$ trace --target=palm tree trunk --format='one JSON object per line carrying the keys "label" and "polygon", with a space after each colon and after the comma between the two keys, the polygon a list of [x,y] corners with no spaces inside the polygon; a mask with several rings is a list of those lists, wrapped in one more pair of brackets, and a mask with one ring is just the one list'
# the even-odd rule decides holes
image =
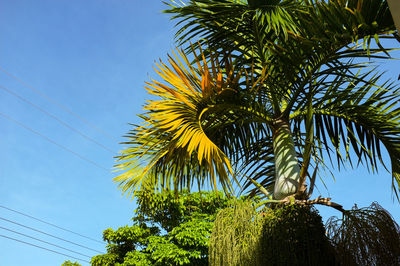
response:
{"label": "palm tree trunk", "polygon": [[284,198],[287,196],[294,194],[297,190],[300,177],[300,170],[294,144],[293,138],[288,121],[277,119],[274,126],[273,143],[273,148],[275,156],[275,177],[274,198],[279,200]]}
{"label": "palm tree trunk", "polygon": [[398,31],[400,32],[400,2],[397,0],[389,0],[387,1],[394,21]]}

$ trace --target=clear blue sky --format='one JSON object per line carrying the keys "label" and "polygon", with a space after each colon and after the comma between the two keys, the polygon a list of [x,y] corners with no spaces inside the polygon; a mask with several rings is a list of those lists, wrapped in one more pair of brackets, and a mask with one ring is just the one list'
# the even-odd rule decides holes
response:
{"label": "clear blue sky", "polygon": [[[20,211],[99,240],[104,229],[129,224],[135,204],[122,195],[111,179],[116,175],[110,171],[114,163],[113,157],[121,147],[122,136],[130,129],[129,123],[139,123],[137,116],[146,98],[143,85],[154,73],[152,69],[155,60],[162,58],[173,48],[173,24],[161,10],[165,8],[161,1],[121,0],[35,0],[0,0],[0,66],[105,132],[108,136],[50,102],[16,80],[0,71],[0,112],[8,117],[0,116],[0,205]],[[329,193],[319,184],[321,195],[330,195],[346,208],[351,208],[355,202],[360,206],[367,206],[373,201],[377,201],[391,212],[399,223],[400,219],[399,203],[392,201],[390,186],[391,176],[383,170],[377,175],[370,175],[363,169],[336,174],[336,183],[329,177],[325,180],[329,188]],[[59,265],[68,258],[63,256],[0,237],[0,266],[50,266]],[[93,249],[105,252],[104,245],[58,230],[4,209],[0,208],[0,217],[42,230]],[[45,240],[90,256],[95,255],[95,252],[45,236],[0,219],[0,226]],[[78,257],[82,256],[35,241],[0,228],[0,234],[18,239]],[[63,121],[86,136],[84,137],[15,96],[16,94]],[[381,67],[387,71],[387,76],[396,79],[400,71],[399,62],[394,61]],[[26,127],[30,128],[96,164],[84,160],[30,131]],[[340,214],[325,207],[320,207],[323,217]],[[111,152],[87,139],[89,138],[116,152]],[[24,125],[17,124],[9,119],[17,120]]]}

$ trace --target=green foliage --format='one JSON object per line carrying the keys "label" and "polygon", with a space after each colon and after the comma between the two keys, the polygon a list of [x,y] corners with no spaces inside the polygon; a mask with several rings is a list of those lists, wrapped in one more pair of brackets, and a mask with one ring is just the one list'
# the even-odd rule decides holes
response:
{"label": "green foliage", "polygon": [[210,265],[298,265],[335,265],[335,256],[334,249],[326,236],[322,220],[316,210],[295,205],[285,206],[281,206],[274,209],[266,209],[265,212],[258,213],[251,202],[238,202],[218,213],[213,232],[210,241]]}
{"label": "green foliage", "polygon": [[217,211],[228,205],[228,200],[222,193],[206,192],[190,193],[186,191],[178,194],[167,191],[160,193],[153,193],[145,191],[139,193],[137,198],[138,208],[135,212],[134,222],[133,226],[120,227],[116,230],[109,228],[103,232],[103,239],[108,242],[107,249],[107,254],[93,257],[91,262],[93,266],[115,265],[119,266],[142,265],[208,265],[208,252],[209,238]]}
{"label": "green foliage", "polygon": [[72,262],[68,260],[69,261],[65,261],[61,266],[80,266],[82,265],[77,262]]}
{"label": "green foliage", "polygon": [[184,191],[178,194],[171,193],[173,192],[154,193],[147,191],[138,192],[137,204],[138,203],[139,208],[135,211],[137,215],[133,219],[133,220],[140,223],[149,222],[158,226],[169,232],[175,227],[185,222],[187,222],[190,217],[196,217],[201,214],[205,220],[209,219],[213,220],[216,213],[221,207],[227,205],[228,199],[221,193],[205,192],[191,193]]}
{"label": "green foliage", "polygon": [[210,265],[258,265],[259,256],[254,254],[259,250],[259,239],[262,229],[262,218],[255,209],[251,201],[233,201],[229,207],[218,212],[210,240]]}

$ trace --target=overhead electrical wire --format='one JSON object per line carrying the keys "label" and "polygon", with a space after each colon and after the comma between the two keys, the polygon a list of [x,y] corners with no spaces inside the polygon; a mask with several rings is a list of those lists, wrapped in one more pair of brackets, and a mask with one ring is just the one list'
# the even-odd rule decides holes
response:
{"label": "overhead electrical wire", "polygon": [[103,244],[106,243],[95,239],[81,234],[68,229],[62,227],[54,224],[32,216],[22,212],[9,208],[5,206],[0,205],[0,208],[2,208],[13,212],[24,216],[35,220],[40,222],[51,226],[64,231],[74,234],[79,236],[90,240],[96,242]]}
{"label": "overhead electrical wire", "polygon": [[44,135],[36,131],[22,123],[5,114],[1,112],[0,111],[0,115],[28,130],[45,139],[49,142],[73,154],[81,159],[90,163],[101,169],[107,171],[109,174],[109,169],[106,168],[89,159],[70,149],[60,144]]}
{"label": "overhead electrical wire", "polygon": [[0,226],[0,230],[1,229],[20,235],[21,235],[25,237],[30,238],[35,240],[46,244],[51,245],[58,248],[71,252],[85,257],[91,258],[92,257],[79,252],[71,250],[72,249],[65,248],[61,246],[45,241],[35,237],[33,237],[29,235],[18,232],[7,228]]}
{"label": "overhead electrical wire", "polygon": [[91,262],[81,258],[79,258],[66,254],[50,249],[40,246],[27,242],[17,239],[3,235],[0,234],[0,238],[1,237],[9,239],[22,243],[39,248],[45,250],[55,253],[71,258],[82,261],[89,263]]}
{"label": "overhead electrical wire", "polygon": [[110,153],[115,154],[115,152],[110,148],[98,142],[97,141],[78,130],[73,127],[56,116],[50,113],[39,106],[35,104],[8,88],[4,86],[0,85],[1,90],[2,89],[11,95],[32,106],[43,113],[52,118],[64,126],[68,128],[81,136],[86,139],[97,145],[105,150],[109,151]]}
{"label": "overhead electrical wire", "polygon": [[77,118],[83,122],[103,135],[114,141],[118,141],[116,138],[111,136],[101,129],[82,117],[74,112],[64,105],[58,102],[38,89],[32,86],[15,75],[9,72],[2,67],[0,65],[0,71],[4,72],[3,73],[17,81],[25,87],[28,88],[40,96],[58,107],[73,116]]}
{"label": "overhead electrical wire", "polygon": [[82,248],[96,252],[100,254],[104,254],[102,252],[85,246],[72,241],[68,240],[65,239],[48,233],[34,228],[29,226],[24,225],[8,219],[1,217],[0,216],[0,220],[2,220],[28,229],[45,235],[49,236],[62,241],[78,246]]}
{"label": "overhead electrical wire", "polygon": [[[20,79],[15,75],[9,72],[0,66],[0,70],[8,76],[14,79],[24,86],[30,89],[37,94],[66,112],[80,120],[103,135],[113,140],[117,140],[99,128],[57,101]],[[116,153],[111,149],[99,143],[91,138],[45,110],[9,89],[1,85],[0,87],[10,94],[29,104],[49,116],[78,134],[106,150],[114,154]],[[75,152],[40,133],[7,115],[0,112],[0,115],[43,138],[57,146],[73,154],[81,159],[90,163],[108,172],[109,170],[93,161]],[[22,224],[0,217],[0,219],[17,225],[43,234],[69,243],[101,254],[102,252],[50,234]],[[9,208],[4,206],[0,206],[3,208],[25,216],[62,230],[85,238],[100,243],[105,243],[83,235],[70,230],[42,220],[37,218]],[[81,258],[79,258],[37,245],[0,234],[1,237],[16,241],[28,245],[71,258],[89,263],[91,262]],[[19,232],[9,229],[0,226],[1,229],[5,230],[54,246],[85,257],[91,257],[86,255],[57,245]]]}

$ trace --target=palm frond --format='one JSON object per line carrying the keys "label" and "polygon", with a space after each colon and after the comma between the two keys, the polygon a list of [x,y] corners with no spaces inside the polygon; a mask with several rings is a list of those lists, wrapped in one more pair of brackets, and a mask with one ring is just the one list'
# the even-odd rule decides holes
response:
{"label": "palm frond", "polygon": [[197,61],[196,67],[190,64],[188,59],[182,51],[178,51],[181,59],[175,54],[169,57],[169,66],[160,61],[157,65],[156,71],[164,82],[153,80],[147,84],[148,94],[161,98],[157,100],[149,100],[144,107],[145,112],[144,116],[145,120],[143,125],[133,130],[129,136],[130,140],[126,143],[130,145],[117,159],[123,162],[118,165],[116,169],[126,171],[115,179],[126,192],[136,191],[142,184],[144,180],[160,179],[161,185],[165,186],[169,179],[173,178],[173,186],[177,189],[184,185],[191,186],[194,175],[203,180],[207,178],[217,189],[217,178],[225,189],[230,189],[231,185],[229,176],[232,172],[230,161],[223,151],[214,144],[204,131],[202,117],[208,106],[213,104],[213,98],[226,90],[232,89],[238,81],[231,71],[229,78],[215,67],[209,69],[205,60],[201,62]]}
{"label": "palm frond", "polygon": [[235,171],[236,165],[232,166],[232,162],[239,162],[247,153],[248,147],[258,139],[250,137],[255,135],[264,136],[261,132],[261,125],[267,123],[271,120],[269,111],[257,99],[257,85],[261,80],[250,82],[248,75],[244,74],[242,70],[237,70],[232,67],[232,62],[228,60],[221,64],[216,54],[207,61],[202,52],[198,56],[193,48],[195,63],[191,64],[188,58],[182,51],[169,57],[169,66],[160,61],[155,70],[164,82],[153,80],[147,84],[148,93],[159,98],[159,100],[149,100],[144,107],[145,112],[141,117],[145,122],[141,125],[136,127],[128,135],[129,140],[125,143],[129,147],[122,151],[118,159],[117,169],[125,172],[114,179],[124,191],[130,193],[149,183],[151,187],[158,186],[179,189],[190,188],[196,180],[200,185],[211,184],[216,190],[218,182],[225,191],[232,191],[232,179],[236,181]]}
{"label": "palm frond", "polygon": [[335,247],[338,258],[342,265],[400,265],[400,230],[399,226],[393,219],[390,214],[377,203],[373,203],[370,207],[360,209],[354,208],[353,210],[345,212],[342,220],[335,217],[330,218],[327,223],[328,235]]}
{"label": "palm frond", "polygon": [[298,30],[293,20],[292,12],[300,11],[301,7],[297,1],[267,0],[269,1],[251,0],[247,1],[227,0],[192,0],[185,4],[178,4],[174,1],[167,3],[171,8],[163,12],[175,14],[172,18],[178,21],[176,26],[181,26],[180,30],[176,34],[179,42],[183,43],[191,39],[195,36],[199,39],[205,39],[212,42],[238,38],[243,40],[245,36],[242,35],[244,25],[252,21],[264,27],[265,32],[274,31],[276,35],[282,34],[287,35],[287,31],[296,32]]}
{"label": "palm frond", "polygon": [[[392,175],[393,180],[392,187],[396,195],[399,188],[400,166],[399,162],[400,150],[400,127],[399,123],[400,109],[398,105],[399,89],[388,82],[379,85],[380,76],[373,70],[363,74],[357,74],[353,76],[344,74],[328,82],[323,83],[328,86],[322,86],[314,91],[316,95],[313,104],[315,135],[315,140],[321,155],[326,154],[331,158],[332,150],[336,156],[338,169],[348,160],[351,165],[355,156],[356,162],[364,164],[373,171],[377,170],[379,164],[386,165],[382,158],[381,145],[385,147],[391,159]],[[302,108],[299,104],[298,109],[303,111],[303,117],[307,114],[306,106],[304,103]],[[296,120],[296,113],[291,116]],[[323,146],[325,150],[321,151]]]}

